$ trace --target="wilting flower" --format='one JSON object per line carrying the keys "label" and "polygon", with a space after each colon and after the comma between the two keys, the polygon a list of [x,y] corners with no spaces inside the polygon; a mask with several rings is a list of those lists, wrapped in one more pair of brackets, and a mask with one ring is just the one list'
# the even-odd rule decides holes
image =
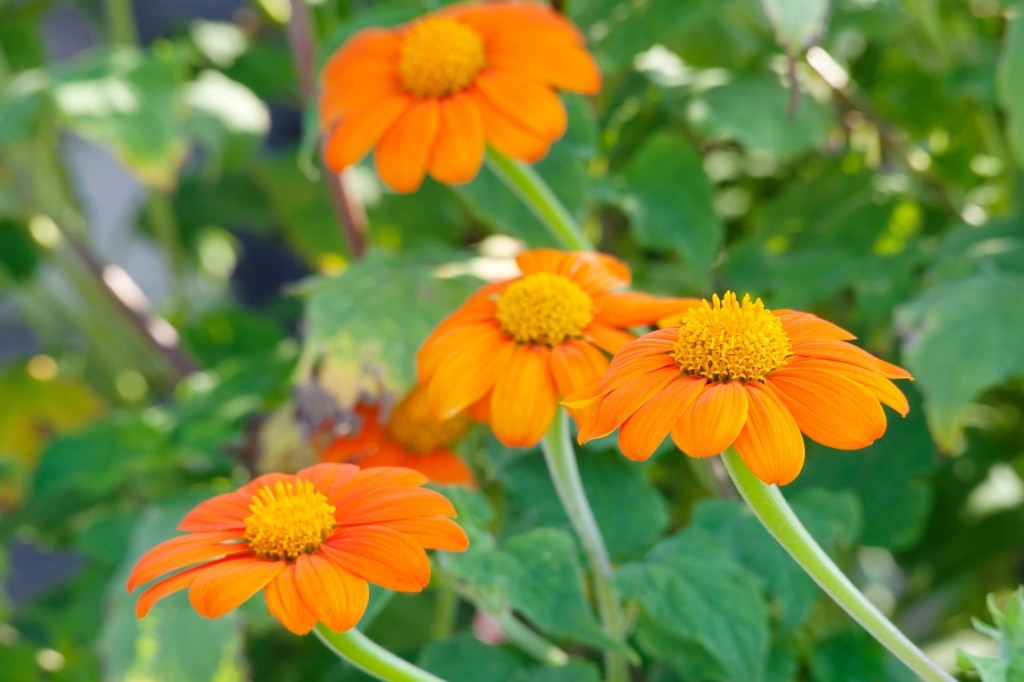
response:
{"label": "wilting flower", "polygon": [[828,447],[850,450],[868,446],[885,432],[886,420],[881,404],[886,404],[905,416],[909,409],[906,398],[888,378],[911,378],[907,371],[881,360],[845,341],[855,338],[846,331],[811,314],[790,310],[770,311],[746,295],[741,302],[730,292],[689,311],[681,325],[652,332],[627,345],[614,357],[605,376],[592,387],[566,399],[566,405],[591,408],[579,431],[580,443],[619,429],[619,447],[628,458],[642,460],[650,456],[668,433],[682,452],[694,457],[714,456],[733,444],[751,471],[765,483],[790,483],[801,470],[805,451],[801,433]]}
{"label": "wilting flower", "polygon": [[648,324],[697,302],[692,299],[667,299],[636,292],[616,291],[630,284],[630,268],[620,261],[605,254],[537,249],[520,254],[516,259],[523,276],[483,287],[434,330],[418,352],[418,377],[428,388],[429,406],[438,417],[450,416],[471,406],[486,415],[498,440],[509,446],[535,446],[550,425],[558,406],[558,398],[579,391],[597,381],[609,365],[605,352],[613,354],[635,337],[623,328]]}
{"label": "wilting flower", "polygon": [[398,402],[383,420],[381,404],[361,401],[355,405],[354,411],[360,422],[354,432],[334,439],[322,452],[321,462],[351,462],[362,468],[389,466],[403,467],[419,471],[435,483],[474,484],[474,476],[466,463],[449,448],[464,435],[470,423],[469,417],[464,411],[446,419],[438,419],[428,408],[426,387],[417,386]]}
{"label": "wilting flower", "polygon": [[398,192],[416,191],[427,172],[441,182],[456,184],[471,181],[481,166],[486,142],[512,158],[535,163],[566,130],[567,114],[554,88],[589,94],[599,91],[602,76],[585,47],[582,34],[565,18],[540,2],[458,3],[394,29],[370,28],[353,35],[328,61],[323,72],[319,120],[326,139],[324,154],[327,164],[337,172],[357,162],[376,145],[376,165],[382,179]]}
{"label": "wilting flower", "polygon": [[355,626],[367,608],[368,581],[397,591],[418,592],[428,584],[431,567],[424,548],[464,551],[469,543],[463,530],[447,516],[456,516],[450,501],[435,491],[417,487],[427,480],[421,473],[399,468],[362,469],[350,464],[318,464],[291,475],[275,473],[258,477],[239,490],[211,498],[192,509],[178,526],[188,534],[167,540],[146,553],[135,565],[126,583],[129,593],[144,583],[177,570],[141,593],[135,610],[141,619],[159,599],[188,586],[190,602],[199,614],[212,619],[224,615],[263,589],[269,611],[295,634],[307,634],[318,621],[338,632]]}

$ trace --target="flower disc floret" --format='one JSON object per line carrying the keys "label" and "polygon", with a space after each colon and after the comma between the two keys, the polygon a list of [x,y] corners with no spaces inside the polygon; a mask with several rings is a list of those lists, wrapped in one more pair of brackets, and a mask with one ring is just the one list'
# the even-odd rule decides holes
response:
{"label": "flower disc floret", "polygon": [[412,453],[427,454],[449,446],[459,440],[469,427],[470,419],[463,411],[448,419],[439,419],[430,411],[426,390],[413,390],[394,406],[388,421],[386,430],[388,437],[400,444],[404,449]]}
{"label": "flower disc floret", "polygon": [[785,365],[792,351],[791,343],[779,318],[766,309],[760,298],[752,303],[748,294],[739,302],[734,292],[727,292],[721,300],[716,294],[710,304],[705,300],[703,306],[689,310],[687,317],[679,328],[673,355],[684,374],[703,377],[710,381],[723,382],[734,380],[763,382],[770,373]]}
{"label": "flower disc floret", "polygon": [[470,85],[486,64],[486,56],[483,39],[479,33],[462,23],[449,18],[432,16],[415,23],[411,28],[402,45],[399,62],[399,74],[403,88],[406,92],[421,97],[441,97],[460,92]]}
{"label": "flower disc floret", "polygon": [[261,487],[253,497],[249,509],[251,513],[245,520],[245,538],[254,554],[264,559],[294,561],[302,555],[314,553],[331,535],[335,527],[335,507],[327,502],[327,498],[308,481],[297,480],[293,482],[278,482],[272,486],[268,485]]}
{"label": "flower disc floret", "polygon": [[528,275],[508,286],[497,302],[495,317],[503,331],[519,343],[558,345],[571,338],[579,338],[594,318],[594,301],[578,284],[567,278],[556,274],[540,272]]}

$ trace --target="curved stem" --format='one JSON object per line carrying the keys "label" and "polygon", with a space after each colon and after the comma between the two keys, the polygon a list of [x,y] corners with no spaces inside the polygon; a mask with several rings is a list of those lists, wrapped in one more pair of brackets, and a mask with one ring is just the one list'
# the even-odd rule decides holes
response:
{"label": "curved stem", "polygon": [[489,146],[486,156],[487,164],[509,188],[520,197],[527,206],[563,247],[574,250],[591,251],[595,248],[566,209],[544,181],[531,166],[511,159]]}
{"label": "curved stem", "polygon": [[379,646],[357,630],[353,629],[340,633],[332,631],[322,624],[318,624],[314,631],[319,639],[334,653],[340,658],[347,661],[362,671],[384,682],[445,682],[440,678],[419,668]]}
{"label": "curved stem", "polygon": [[777,486],[767,486],[754,476],[736,452],[731,448],[722,454],[722,458],[736,487],[762,524],[815,582],[840,606],[878,641],[922,679],[928,682],[955,682],[954,678],[922,652],[879,611],[850,581],[819,546],[793,512]]}
{"label": "curved stem", "polygon": [[565,666],[570,660],[567,653],[528,627],[513,615],[511,611],[505,610],[491,616],[501,629],[508,641],[524,652],[542,663],[555,666]]}
{"label": "curved stem", "polygon": [[[621,640],[624,620],[618,596],[615,592],[611,580],[613,571],[608,553],[582,484],[571,440],[565,411],[560,408],[541,443],[551,478],[559,498],[580,541],[590,568],[599,614],[606,633],[615,640]],[[627,660],[621,651],[606,650],[605,654],[606,682],[623,682],[629,679]]]}

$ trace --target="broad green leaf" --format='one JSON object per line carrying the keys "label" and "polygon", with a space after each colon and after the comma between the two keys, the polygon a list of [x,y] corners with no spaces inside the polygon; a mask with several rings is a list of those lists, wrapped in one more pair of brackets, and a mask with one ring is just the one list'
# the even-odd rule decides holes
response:
{"label": "broad green leaf", "polygon": [[98,643],[104,662],[106,680],[146,679],[155,682],[237,682],[246,679],[242,657],[241,618],[237,610],[215,620],[200,617],[190,605],[186,590],[160,601],[144,620],[137,620],[134,609],[138,594],[127,595],[124,585],[132,566],[144,553],[163,540],[178,535],[174,529],[184,514],[199,500],[193,499],[179,504],[149,508],[140,518],[133,537],[131,550],[109,585],[107,595],[109,610],[100,630]]}
{"label": "broad green leaf", "polygon": [[401,393],[415,381],[415,352],[429,333],[444,317],[453,312],[480,284],[474,278],[464,276],[442,277],[435,271],[448,259],[420,254],[389,254],[373,252],[339,276],[315,278],[308,284],[306,342],[302,364],[307,371],[325,355],[338,364],[338,373],[348,376],[370,376],[379,388]]}
{"label": "broad green leaf", "polygon": [[1018,12],[1016,16],[1007,23],[1005,34],[1005,42],[996,77],[996,83],[999,102],[1006,114],[1007,135],[1017,160],[1018,166],[1024,168],[1024,88],[1020,88],[1020,75],[1024,70],[1024,14]]}
{"label": "broad green leaf", "polygon": [[[808,618],[822,591],[767,532],[745,504],[722,500],[701,501],[694,510],[692,524],[713,532],[725,545],[732,556],[754,574],[775,602],[773,613],[777,614],[782,631],[791,631]],[[793,509],[820,545],[834,556],[837,550],[848,548],[859,533],[860,513],[858,502],[848,493],[838,494],[817,489],[803,490],[792,502]]]}
{"label": "broad green leaf", "polygon": [[152,56],[130,48],[120,48],[95,54],[57,72],[54,77],[52,92],[62,123],[73,132],[107,147],[116,155],[144,182],[162,189],[169,189],[175,186],[178,168],[188,148],[176,118],[177,83],[171,67]]}
{"label": "broad green leaf", "polygon": [[20,141],[27,141],[33,136],[45,100],[44,95],[50,84],[49,76],[41,69],[21,72],[8,83],[0,101],[0,145]]}
{"label": "broad green leaf", "polygon": [[819,487],[852,493],[858,498],[864,516],[862,541],[865,545],[899,549],[912,547],[923,532],[931,511],[934,496],[929,476],[936,468],[934,444],[929,434],[919,395],[913,386],[901,381],[901,388],[910,400],[911,412],[904,419],[886,408],[888,426],[885,434],[871,446],[857,451],[833,450],[809,441],[805,468],[792,486],[794,491]]}
{"label": "broad green leaf", "polygon": [[983,226],[960,225],[944,234],[931,257],[925,279],[928,286],[933,286],[941,282],[966,278],[970,276],[994,271],[1024,275],[1024,219],[1018,218],[991,222]]}
{"label": "broad green leaf", "polygon": [[705,530],[689,529],[666,540],[654,548],[642,562],[627,564],[619,569],[615,582],[625,597],[639,600],[644,614],[637,635],[638,643],[649,655],[666,659],[687,679],[760,682],[764,677],[769,647],[768,616],[756,577],[729,556],[724,546]]}
{"label": "broad green leaf", "polygon": [[721,246],[724,228],[714,209],[711,184],[703,169],[701,160],[695,150],[680,137],[663,132],[650,137],[625,168],[622,206],[630,219],[631,227],[639,243],[647,248],[676,250],[684,256],[691,268],[705,277]]}
{"label": "broad green leaf", "polygon": [[774,30],[777,42],[787,53],[794,56],[819,41],[823,34],[830,9],[830,0],[761,0],[761,4]]}
{"label": "broad green leaf", "polygon": [[791,115],[789,109],[790,93],[775,74],[738,74],[728,83],[708,90],[695,98],[688,110],[689,121],[703,134],[716,139],[734,140],[749,150],[765,152],[784,159],[823,145],[833,124],[831,112],[809,94],[802,93],[796,113]]}
{"label": "broad green leaf", "polygon": [[424,648],[417,662],[419,666],[449,682],[557,682],[597,682],[600,678],[596,668],[593,664],[577,660],[570,661],[567,665],[558,667],[536,665],[506,648],[484,644],[468,633],[460,633],[446,639],[432,642]]}
{"label": "broad green leaf", "polygon": [[810,654],[810,667],[812,678],[817,682],[876,682],[882,680],[886,682],[914,682],[919,679],[907,668],[879,644],[864,629],[851,629],[838,631],[826,639],[815,642]]}
{"label": "broad green leaf", "polygon": [[897,322],[904,331],[904,358],[925,398],[925,408],[932,433],[942,448],[952,449],[962,425],[964,410],[983,390],[1024,375],[1024,317],[1013,314],[999,314],[978,302],[999,301],[1000,310],[1019,311],[1024,305],[1024,275],[986,272],[966,279],[941,283],[924,291],[917,299],[900,308],[897,313]]}
{"label": "broad green leaf", "polygon": [[[620,561],[638,558],[660,538],[669,522],[667,507],[663,497],[644,475],[645,467],[629,461],[616,451],[587,449],[581,452],[579,457],[582,480],[599,526],[613,560]],[[500,475],[507,489],[507,512],[504,532],[519,533],[538,526],[557,526],[569,529],[569,523],[552,485],[543,457],[538,453],[524,455],[514,462]]]}
{"label": "broad green leaf", "polygon": [[615,645],[603,632],[585,596],[584,578],[575,541],[566,531],[550,528],[538,528],[508,539],[499,549],[482,545],[473,547],[464,555],[450,558],[453,574],[465,584],[467,590],[475,594],[493,611],[511,608],[524,616],[540,630],[552,636],[583,642],[602,647]]}

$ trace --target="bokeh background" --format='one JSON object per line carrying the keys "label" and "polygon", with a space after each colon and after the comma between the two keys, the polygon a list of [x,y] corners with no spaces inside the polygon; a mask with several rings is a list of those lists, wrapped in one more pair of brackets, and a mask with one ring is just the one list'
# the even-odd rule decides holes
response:
{"label": "bokeh background", "polygon": [[[314,422],[328,413],[343,421],[359,392],[401,393],[412,382],[412,354],[425,333],[485,277],[506,274],[516,248],[553,244],[541,226],[489,170],[461,188],[427,182],[416,195],[393,195],[376,180],[370,160],[348,174],[347,184],[369,216],[370,257],[356,264],[349,254],[318,162],[315,106],[305,106],[286,26],[293,8],[287,0],[4,0],[0,7],[0,516],[0,676],[5,680],[359,680],[312,641],[285,635],[256,602],[215,623],[198,618],[183,599],[166,601],[140,626],[121,585],[131,560],[166,535],[187,507],[260,471],[315,462]],[[1011,0],[567,0],[558,4],[582,29],[607,78],[599,98],[565,97],[571,128],[537,169],[601,248],[629,261],[639,288],[662,294],[706,296],[729,288],[762,296],[769,306],[811,310],[855,332],[863,346],[912,370],[911,414],[865,452],[844,453],[812,445],[804,474],[786,490],[811,528],[863,590],[912,637],[952,670],[957,648],[992,656],[996,643],[972,628],[972,617],[991,622],[986,595],[1002,606],[1024,573],[1024,194],[1024,4]],[[674,608],[659,614],[652,578],[632,586],[645,679],[845,682],[912,679],[817,592],[701,463],[697,467],[667,446],[647,465],[627,464],[608,439],[584,450],[583,474],[616,563],[636,565],[660,540],[683,537],[700,557],[678,569]],[[571,541],[536,452],[506,451],[481,428],[459,445],[480,476],[481,492],[456,496],[473,536],[495,539],[493,554],[439,568],[461,597],[446,606],[441,589],[376,601],[363,626],[379,642],[453,680],[595,680],[579,562],[529,563]],[[309,46],[321,61],[359,27],[400,23],[442,3],[425,0],[308,0]],[[581,658],[563,670],[540,669],[509,647],[487,647],[471,635],[484,594]],[[565,578],[540,585],[529,582],[536,572]],[[543,606],[578,604],[553,614]]]}

